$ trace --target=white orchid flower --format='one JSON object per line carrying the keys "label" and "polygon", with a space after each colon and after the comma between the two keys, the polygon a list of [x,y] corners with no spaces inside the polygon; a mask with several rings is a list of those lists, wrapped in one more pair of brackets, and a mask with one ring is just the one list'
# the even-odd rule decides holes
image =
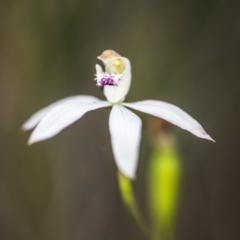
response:
{"label": "white orchid flower", "polygon": [[113,50],[106,50],[98,58],[102,61],[105,66],[105,71],[103,71],[100,65],[96,65],[96,76],[97,86],[104,86],[103,91],[107,101],[103,101],[93,96],[83,95],[68,97],[54,103],[38,111],[23,124],[23,130],[29,130],[36,127],[31,135],[28,143],[31,144],[53,137],[65,128],[82,117],[86,112],[100,108],[108,107],[112,107],[109,120],[109,127],[114,158],[119,169],[126,176],[133,179],[135,175],[139,153],[139,148],[140,144],[142,123],[140,118],[134,113],[126,108],[130,108],[161,118],[177,126],[190,132],[200,138],[208,139],[213,141],[213,139],[207,134],[199,123],[189,115],[178,107],[166,102],[155,100],[146,100],[133,103],[125,103],[124,101],[131,84],[131,66],[130,61],[126,58],[121,56]]}

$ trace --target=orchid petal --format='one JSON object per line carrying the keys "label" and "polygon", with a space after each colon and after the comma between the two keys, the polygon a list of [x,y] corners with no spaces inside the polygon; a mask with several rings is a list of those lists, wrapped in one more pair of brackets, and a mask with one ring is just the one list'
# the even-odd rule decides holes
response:
{"label": "orchid petal", "polygon": [[32,133],[29,140],[28,144],[32,144],[40,141],[45,140],[54,136],[64,129],[65,128],[76,121],[83,116],[86,112],[100,108],[110,106],[109,102],[103,101],[91,102],[87,103],[83,103],[80,101],[75,101],[73,102],[67,102],[60,105],[52,109],[45,115]]}
{"label": "orchid petal", "polygon": [[53,108],[61,104],[63,104],[69,102],[80,101],[84,103],[91,102],[99,101],[99,99],[93,96],[85,95],[80,95],[76,96],[73,96],[62,99],[55,102],[41,109],[35,113],[23,124],[22,129],[23,130],[25,131],[33,129],[40,121],[44,116],[47,112],[48,112]]}
{"label": "orchid petal", "polygon": [[133,103],[124,103],[122,104],[128,107],[142,112],[150,114],[163,119],[177,126],[190,132],[200,138],[208,139],[209,140],[214,141],[205,131],[201,125],[194,119],[189,115],[178,107],[169,103],[161,101],[151,100],[143,100],[145,101],[141,101]]}
{"label": "orchid petal", "polygon": [[116,163],[120,171],[125,175],[130,178],[134,178],[138,160],[140,140],[141,140],[141,119],[135,114],[129,110],[120,105],[113,105],[113,108],[111,112],[109,122],[109,126],[114,158],[115,156]]}
{"label": "orchid petal", "polygon": [[96,73],[97,74],[101,74],[103,71],[102,67],[98,64],[95,65]]}

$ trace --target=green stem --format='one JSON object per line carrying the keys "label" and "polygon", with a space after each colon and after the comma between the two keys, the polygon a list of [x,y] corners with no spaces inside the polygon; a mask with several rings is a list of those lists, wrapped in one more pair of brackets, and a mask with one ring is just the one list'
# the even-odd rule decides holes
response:
{"label": "green stem", "polygon": [[141,213],[140,212],[135,199],[131,180],[124,176],[123,174],[119,173],[118,176],[118,181],[119,187],[121,194],[123,200],[129,211],[135,222],[139,228],[146,237],[148,239],[152,239],[150,232],[145,222]]}

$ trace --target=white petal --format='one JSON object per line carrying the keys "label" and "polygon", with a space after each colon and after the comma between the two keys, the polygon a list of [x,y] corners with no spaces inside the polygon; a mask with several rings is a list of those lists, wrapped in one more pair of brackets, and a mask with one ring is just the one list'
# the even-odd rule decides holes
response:
{"label": "white petal", "polygon": [[26,131],[32,129],[36,126],[46,113],[50,111],[53,108],[61,104],[74,101],[80,101],[85,103],[86,102],[91,102],[100,101],[99,99],[93,96],[85,95],[79,95],[77,96],[73,96],[62,99],[55,102],[51,104],[46,107],[41,109],[35,113],[23,124],[22,129],[22,130]]}
{"label": "white petal", "polygon": [[103,72],[103,71],[102,67],[98,64],[95,65],[96,73],[97,74],[99,74]]}
{"label": "white petal", "polygon": [[120,105],[114,105],[110,115],[109,124],[112,145],[114,157],[115,157],[116,163],[120,171],[125,175],[130,178],[134,178],[136,170],[139,152],[139,148],[141,137],[141,121],[139,117],[135,114],[129,110]]}
{"label": "white petal", "polygon": [[163,119],[177,126],[190,132],[198,137],[214,141],[205,131],[199,123],[189,115],[185,112],[176,106],[166,102],[153,100],[144,100],[146,101],[141,101],[133,103],[122,103],[126,106],[142,112],[150,114]]}
{"label": "white petal", "polygon": [[109,103],[105,101],[101,101],[89,103],[84,103],[77,101],[73,102],[64,103],[52,109],[45,115],[32,133],[29,140],[28,144],[32,144],[52,137],[59,133],[61,131],[68,126],[73,123],[80,118],[87,112],[99,108],[110,106],[110,104]]}

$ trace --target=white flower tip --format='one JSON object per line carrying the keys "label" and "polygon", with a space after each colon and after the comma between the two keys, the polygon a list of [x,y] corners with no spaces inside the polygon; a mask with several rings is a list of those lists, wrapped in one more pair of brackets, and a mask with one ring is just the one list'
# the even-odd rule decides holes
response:
{"label": "white flower tip", "polygon": [[120,173],[122,174],[127,178],[133,180],[137,179],[136,178],[136,176],[135,172],[127,170],[128,169],[122,169],[121,166],[118,165],[118,171],[122,172]]}
{"label": "white flower tip", "polygon": [[35,143],[37,142],[35,142],[30,139],[29,140],[27,143],[28,146],[30,146],[34,144]]}
{"label": "white flower tip", "polygon": [[20,129],[20,131],[24,132],[30,130],[27,126],[23,125],[22,125]]}
{"label": "white flower tip", "polygon": [[211,135],[209,135],[206,133],[205,132],[204,138],[211,141],[215,143],[216,141],[209,136]]}
{"label": "white flower tip", "polygon": [[27,143],[28,146],[30,146],[34,144],[43,140],[44,139],[34,139],[31,135]]}
{"label": "white flower tip", "polygon": [[136,178],[136,177],[135,173],[130,174],[126,175],[126,177],[132,180],[135,180]]}
{"label": "white flower tip", "polygon": [[20,130],[23,131],[27,131],[31,130],[34,126],[32,126],[32,125],[28,120],[21,126]]}
{"label": "white flower tip", "polygon": [[33,132],[30,137],[27,143],[28,146],[30,146],[34,144],[48,139],[52,137],[52,136],[49,135],[49,136],[44,135],[40,136],[41,135],[37,136],[36,137],[37,133],[35,136],[35,133]]}
{"label": "white flower tip", "polygon": [[205,130],[200,126],[199,128],[199,132],[198,135],[194,134],[197,136],[204,139],[209,140],[213,142],[215,142],[215,140],[211,138],[212,137],[208,134],[207,134]]}
{"label": "white flower tip", "polygon": [[208,135],[207,135],[206,139],[211,141],[215,143],[217,142],[213,139]]}
{"label": "white flower tip", "polygon": [[36,127],[33,132],[31,134],[27,143],[28,146],[29,144],[29,146],[34,144],[48,139],[52,137],[53,136],[55,135],[53,134],[47,134],[43,132],[39,131],[38,127],[37,129]]}
{"label": "white flower tip", "polygon": [[134,180],[136,179],[136,175],[135,171],[133,171],[129,169],[125,168],[124,170],[122,167],[123,166],[118,165],[118,171],[122,173],[121,174],[125,176],[125,177],[129,179]]}
{"label": "white flower tip", "polygon": [[122,172],[120,173],[122,174],[129,179],[133,180],[137,179],[136,178],[135,170],[128,168],[125,167],[125,168],[119,164],[117,162],[118,171]]}

